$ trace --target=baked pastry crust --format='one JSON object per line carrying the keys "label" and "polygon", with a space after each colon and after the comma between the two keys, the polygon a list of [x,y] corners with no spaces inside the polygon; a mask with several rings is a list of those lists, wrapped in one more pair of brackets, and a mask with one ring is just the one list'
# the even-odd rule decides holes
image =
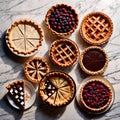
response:
{"label": "baked pastry crust", "polygon": [[113,31],[113,23],[110,17],[107,15],[101,12],[93,12],[91,13],[90,13],[84,17],[82,21],[81,26],[80,32],[84,40],[88,43],[94,45],[99,45],[104,43],[108,41]]}
{"label": "baked pastry crust", "polygon": [[25,98],[24,85],[25,84],[23,80],[18,80],[16,81],[15,81],[7,85],[6,88],[8,89],[8,93],[9,95],[15,103],[20,109],[24,109],[25,107]]}
{"label": "baked pastry crust", "polygon": [[[60,36],[65,36],[69,35],[74,32],[78,25],[79,20],[78,22],[78,16],[76,12],[72,7],[65,4],[57,4],[56,6],[52,6],[48,11],[45,18],[45,22],[48,28],[52,33],[57,35]],[[54,10],[58,8],[61,7],[69,9],[71,12],[72,10],[72,15],[74,19],[75,24],[74,24],[73,28],[70,28],[72,29],[66,32],[58,32],[52,28],[51,27],[49,22],[49,18],[50,18],[52,12],[54,12]],[[66,18],[66,14],[64,17]],[[63,12],[62,15],[64,14]],[[63,26],[62,24],[61,26]],[[69,24],[68,26],[70,26]]]}
{"label": "baked pastry crust", "polygon": [[[82,88],[81,86],[80,95],[80,101],[83,107],[91,113],[93,112],[98,113],[103,111],[108,108],[108,107],[110,104],[112,100],[113,94],[112,96],[112,91],[109,85],[105,82],[103,81],[105,80],[99,79],[92,79],[83,84]],[[95,91],[98,92],[98,94],[97,92],[96,95],[100,96],[98,95],[99,93],[100,92],[98,91],[103,89],[104,92],[106,91],[104,90],[105,88],[107,92],[106,93],[103,93],[108,95],[106,97],[104,94],[104,98],[105,96],[107,100],[105,104],[104,102],[102,103],[99,102],[100,98],[98,99],[99,98],[95,98],[99,100],[96,101],[99,101],[95,104],[100,104],[103,106],[96,108],[98,107],[91,107],[90,104],[91,104],[90,102],[88,106],[83,97],[83,90],[85,94],[84,88],[88,85],[91,84],[92,86],[92,82],[93,84],[98,83],[99,83],[99,84],[104,86],[100,87],[102,86],[96,86],[96,88],[97,90]],[[93,93],[91,93],[92,97],[93,95]],[[104,88],[101,87],[105,86],[104,87]],[[86,94],[88,94],[87,91]],[[102,94],[101,91],[100,94]],[[92,89],[94,88],[93,86]],[[89,91],[90,93],[90,88]],[[94,93],[94,97],[95,95]],[[88,98],[87,99],[88,101]]]}
{"label": "baked pastry crust", "polygon": [[51,106],[56,107],[64,106],[70,103],[73,99],[75,95],[76,89],[75,83],[74,82],[72,78],[68,75],[62,72],[51,72],[47,74],[42,80],[39,85],[39,89],[38,91],[41,98],[43,102],[44,102]]}
{"label": "baked pastry crust", "polygon": [[28,80],[34,83],[39,83],[42,79],[49,71],[49,66],[46,60],[40,57],[34,57],[30,59],[25,63],[24,70],[25,76],[26,76]]}
{"label": "baked pastry crust", "polygon": [[[102,74],[105,70],[108,65],[108,56],[106,52],[100,47],[96,46],[91,46],[87,48],[81,53],[80,58],[80,59],[79,63],[82,70],[86,73],[90,75],[95,75]],[[85,55],[88,51],[92,51],[90,50],[94,50],[98,51],[104,55],[104,59],[105,59],[103,67],[102,67],[99,69],[94,71],[92,70],[87,69],[83,63],[84,62],[83,59]],[[87,64],[91,62],[92,60],[93,64],[95,62],[93,57],[92,59],[91,57],[91,61],[87,61],[89,62]],[[97,56],[97,57],[100,63],[99,56],[100,58],[100,56],[101,55]],[[90,60],[90,57],[92,56],[88,56],[88,60]]]}
{"label": "baked pastry crust", "polygon": [[50,49],[50,56],[53,62],[57,64],[58,66],[63,67],[67,67],[72,65],[77,61],[79,54],[79,50],[77,45],[76,44],[76,43],[69,39],[63,38],[65,39],[59,39],[53,42]]}
{"label": "baked pastry crust", "polygon": [[43,36],[42,31],[38,24],[32,21],[33,20],[22,19],[24,20],[20,20],[13,23],[10,27],[7,32],[6,38],[8,43],[7,43],[14,53],[17,53],[19,55],[29,55],[36,52],[41,45],[42,39],[43,41]]}

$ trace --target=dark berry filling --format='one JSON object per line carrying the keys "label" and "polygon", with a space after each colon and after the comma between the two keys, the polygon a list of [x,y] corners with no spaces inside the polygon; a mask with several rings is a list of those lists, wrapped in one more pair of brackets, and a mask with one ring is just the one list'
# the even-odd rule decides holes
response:
{"label": "dark berry filling", "polygon": [[109,87],[107,87],[102,83],[98,81],[93,81],[91,82],[86,85],[85,86],[83,90],[82,97],[83,95],[83,99],[87,106],[91,107],[92,108],[100,108],[107,104],[108,100],[109,102],[110,94],[110,90],[107,88]]}
{"label": "dark berry filling", "polygon": [[94,50],[90,50],[86,52],[83,58],[83,64],[85,68],[92,71],[96,71],[100,70],[104,67],[106,60],[105,55],[104,55],[102,51],[101,53],[101,51],[97,49],[92,49]]}
{"label": "dark berry filling", "polygon": [[62,5],[64,6],[61,6],[54,8],[53,12],[52,10],[50,17],[49,15],[49,19],[50,27],[54,30],[60,33],[63,33],[68,32],[73,29],[73,28],[76,24],[77,19],[76,18],[77,15],[76,14],[74,10],[71,10],[71,7],[69,7]]}

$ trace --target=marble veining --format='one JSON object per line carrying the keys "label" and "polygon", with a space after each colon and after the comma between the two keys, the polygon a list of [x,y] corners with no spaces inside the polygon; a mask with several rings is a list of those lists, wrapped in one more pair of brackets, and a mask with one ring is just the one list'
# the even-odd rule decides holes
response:
{"label": "marble veining", "polygon": [[[120,80],[120,23],[120,0],[1,0],[0,3],[0,120],[54,120],[58,119],[59,120],[88,120],[119,120],[120,118]],[[106,78],[111,82],[114,88],[115,92],[115,99],[113,105],[110,110],[103,114],[94,116],[92,115],[88,115],[84,113],[79,109],[74,100],[65,108],[61,108],[56,110],[46,108],[39,100],[38,95],[35,102],[31,108],[23,112],[18,111],[10,106],[6,98],[5,93],[5,85],[9,82],[15,79],[24,79],[25,77],[23,72],[24,64],[27,59],[23,59],[16,56],[10,52],[6,46],[5,41],[5,35],[6,31],[11,24],[18,19],[22,19],[26,18],[31,19],[37,22],[41,27],[44,33],[44,39],[38,53],[37,52],[36,56],[40,56],[46,58],[50,66],[51,70],[61,70],[67,73],[72,76],[75,81],[77,87],[81,81],[88,76],[82,72],[79,67],[78,63],[70,69],[61,69],[57,67],[52,64],[49,58],[49,49],[50,45],[57,37],[49,32],[46,26],[44,21],[47,10],[53,5],[59,3],[63,3],[68,4],[75,8],[79,16],[79,24],[78,28],[69,38],[76,42],[78,44],[80,52],[84,49],[89,46],[89,45],[82,40],[79,32],[81,20],[87,13],[95,11],[99,11],[103,12],[107,14],[111,17],[114,26],[113,33],[108,43],[101,46],[105,49],[108,54],[109,58],[109,63],[107,68],[103,75]]]}

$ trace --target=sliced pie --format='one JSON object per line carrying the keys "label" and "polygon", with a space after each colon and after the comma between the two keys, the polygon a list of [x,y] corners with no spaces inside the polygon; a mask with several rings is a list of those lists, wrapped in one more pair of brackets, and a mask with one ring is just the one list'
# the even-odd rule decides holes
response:
{"label": "sliced pie", "polygon": [[41,29],[36,23],[30,20],[19,20],[12,24],[10,28],[8,29],[7,36],[8,46],[9,44],[10,49],[13,49],[11,50],[19,55],[29,55],[35,53],[38,49],[40,45],[41,47],[41,44],[43,37]]}
{"label": "sliced pie", "polygon": [[62,72],[53,72],[49,73],[44,77],[40,83],[39,88],[39,94],[42,100],[46,103],[52,106],[56,106],[57,107],[66,105],[71,102],[74,97],[76,91],[76,87],[74,82],[71,77],[66,74]]}
{"label": "sliced pie", "polygon": [[111,18],[107,15],[101,12],[93,12],[85,16],[83,20],[82,19],[81,27],[80,31],[83,38],[87,43],[95,45],[103,44],[103,43],[107,42],[111,35],[113,31],[113,24]]}
{"label": "sliced pie", "polygon": [[65,39],[59,39],[53,42],[50,49],[50,56],[53,62],[60,66],[61,67],[67,67],[72,65],[77,61],[79,54],[79,50],[77,45],[76,44],[76,43],[69,39],[63,38]]}
{"label": "sliced pie", "polygon": [[48,11],[46,15],[46,19],[45,20],[48,27],[51,32],[59,36],[64,36],[69,35],[74,32],[75,28],[76,29],[78,25],[78,16],[76,12],[72,7],[65,4],[57,4],[56,6],[52,6]]}
{"label": "sliced pie", "polygon": [[101,112],[107,109],[111,102],[113,96],[112,91],[110,87],[110,85],[109,85],[101,79],[92,79],[84,83],[80,90],[80,101],[83,107],[87,110],[92,113],[92,112],[96,113]]}
{"label": "sliced pie", "polygon": [[24,85],[24,81],[23,80],[19,80],[11,83],[7,86],[6,87],[8,90],[8,94],[14,102],[20,109],[24,109],[25,107],[25,98]]}
{"label": "sliced pie", "polygon": [[45,59],[44,59],[40,57],[34,57],[32,58],[25,63],[24,71],[25,75],[27,78],[29,80],[34,83],[37,83],[41,81],[41,80],[46,74],[47,73],[49,72],[49,67]]}
{"label": "sliced pie", "polygon": [[102,74],[105,70],[108,64],[108,56],[106,52],[100,47],[94,46],[92,46],[87,48],[81,53],[80,58],[80,65],[83,71],[88,74],[93,75]]}

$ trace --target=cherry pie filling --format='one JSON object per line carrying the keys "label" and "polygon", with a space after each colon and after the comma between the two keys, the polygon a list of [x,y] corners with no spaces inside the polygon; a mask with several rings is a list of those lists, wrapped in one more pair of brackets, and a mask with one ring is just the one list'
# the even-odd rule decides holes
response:
{"label": "cherry pie filling", "polygon": [[68,6],[68,7],[64,5],[61,6],[56,7],[55,6],[53,11],[52,11],[50,16],[49,17],[49,23],[51,28],[56,31],[60,33],[63,33],[68,32],[73,29],[76,24],[77,20],[76,16],[77,16],[74,10],[70,9],[72,8]]}
{"label": "cherry pie filling", "polygon": [[83,91],[82,96],[84,101],[86,105],[92,108],[100,108],[106,105],[108,102],[110,98],[110,92],[109,88],[102,83],[98,81],[91,81],[93,82],[89,82],[88,85],[87,83],[83,89]]}

